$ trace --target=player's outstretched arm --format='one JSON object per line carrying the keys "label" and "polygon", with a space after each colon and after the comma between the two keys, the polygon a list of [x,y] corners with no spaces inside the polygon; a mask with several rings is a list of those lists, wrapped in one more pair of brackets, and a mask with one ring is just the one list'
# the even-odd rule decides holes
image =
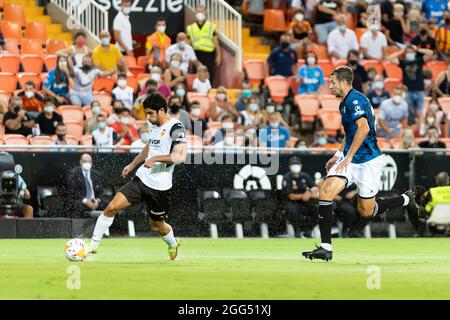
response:
{"label": "player's outstretched arm", "polygon": [[173,164],[179,164],[183,163],[186,159],[187,151],[187,147],[186,143],[179,143],[174,146],[172,151],[170,154],[166,155],[161,155],[153,157],[145,161],[145,162],[144,166],[149,168],[153,167],[154,164],[158,162],[160,163]]}
{"label": "player's outstretched arm", "polygon": [[132,163],[127,166],[123,169],[122,176],[125,177],[139,165],[143,162],[145,161],[148,156],[149,152],[149,147],[147,144],[142,151],[139,154],[132,162]]}

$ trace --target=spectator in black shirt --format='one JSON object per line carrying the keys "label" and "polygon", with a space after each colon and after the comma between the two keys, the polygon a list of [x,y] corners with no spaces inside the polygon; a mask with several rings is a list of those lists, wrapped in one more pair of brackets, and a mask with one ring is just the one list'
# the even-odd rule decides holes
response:
{"label": "spectator in black shirt", "polygon": [[394,4],[398,3],[403,5],[406,9],[407,8],[404,2],[403,1],[389,0],[385,0],[380,4],[380,8],[382,16],[382,21],[383,25],[387,25],[386,24],[389,20],[393,18],[394,14]]}
{"label": "spectator in black shirt", "polygon": [[428,128],[427,135],[428,140],[420,142],[419,145],[420,148],[446,148],[446,144],[444,142],[440,141],[439,140],[439,136],[438,129],[432,126]]}
{"label": "spectator in black shirt", "polygon": [[359,63],[359,52],[356,50],[350,50],[347,56],[348,65],[352,68],[354,74],[353,87],[355,89],[366,94],[368,90],[368,78],[366,70]]}
{"label": "spectator in black shirt", "polygon": [[[424,56],[428,56],[433,54],[433,51],[428,49],[421,49],[414,45],[408,45],[407,47],[387,57],[387,60],[399,65],[403,72],[403,84],[408,88],[408,93],[406,98],[409,105],[410,113],[410,123],[412,125],[414,117],[418,114],[421,119],[423,111],[425,89],[423,69],[424,61]],[[401,55],[405,55],[404,59],[398,60]]]}
{"label": "spectator in black shirt", "polygon": [[367,97],[371,103],[374,109],[380,108],[379,107],[383,101],[388,99],[390,98],[389,94],[384,88],[384,79],[382,75],[377,75],[374,80],[370,89],[369,90]]}
{"label": "spectator in black shirt", "polygon": [[336,15],[340,12],[341,6],[341,2],[337,0],[321,0],[316,7],[315,26],[315,30],[319,44],[326,44],[327,42],[328,34],[335,29],[336,29],[337,25],[334,19]]}
{"label": "spectator in black shirt", "polygon": [[41,135],[47,135],[51,136],[55,135],[57,125],[61,122],[63,122],[62,116],[55,112],[55,105],[52,99],[46,98],[44,101],[44,111],[40,113],[36,120],[37,124],[38,124],[40,129]]}
{"label": "spectator in black shirt", "polygon": [[5,126],[5,134],[19,134],[24,136],[28,136],[32,133],[32,129],[34,125],[35,121],[30,119],[26,111],[22,109],[23,103],[22,98],[15,96],[11,98],[8,112],[4,115],[3,122]]}
{"label": "spectator in black shirt", "polygon": [[[427,49],[432,50],[434,53],[436,49],[436,44],[434,39],[429,35],[429,31],[428,24],[426,21],[422,21],[419,26],[419,33],[416,37],[411,40],[411,44],[416,45],[418,48],[423,49]],[[432,56],[429,57],[432,58]]]}
{"label": "spectator in black shirt", "polygon": [[396,3],[394,6],[394,14],[392,18],[387,21],[385,25],[386,29],[386,34],[389,44],[394,45],[397,43],[404,43],[404,35],[410,33],[410,28],[409,19],[405,18],[404,7],[402,4]]}

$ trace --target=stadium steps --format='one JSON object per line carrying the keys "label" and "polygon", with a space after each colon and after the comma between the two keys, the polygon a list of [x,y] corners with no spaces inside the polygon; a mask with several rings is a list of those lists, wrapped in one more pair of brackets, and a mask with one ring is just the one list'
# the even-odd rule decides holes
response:
{"label": "stadium steps", "polygon": [[263,38],[251,36],[251,31],[249,27],[244,27],[242,30],[242,39],[244,55],[244,61],[250,59],[257,59],[266,60],[271,51],[271,47],[262,43]]}

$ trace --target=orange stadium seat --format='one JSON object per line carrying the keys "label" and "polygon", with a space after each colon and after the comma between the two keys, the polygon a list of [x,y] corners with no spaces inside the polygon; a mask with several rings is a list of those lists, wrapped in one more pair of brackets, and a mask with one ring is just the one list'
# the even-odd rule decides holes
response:
{"label": "orange stadium seat", "polygon": [[[24,136],[16,134],[7,134],[3,136],[3,140],[5,145],[27,145],[29,144],[28,139]],[[9,151],[25,151],[28,149],[18,149],[12,148],[14,149],[6,149]]]}
{"label": "orange stadium seat", "polygon": [[266,78],[266,84],[268,87],[271,96],[274,101],[278,103],[282,103],[284,100],[284,98],[288,96],[289,90],[289,83],[287,79],[281,76],[272,76]]}
{"label": "orange stadium seat", "polygon": [[300,117],[302,122],[314,122],[318,114],[319,106],[319,102],[316,96],[312,95],[296,95],[294,99],[295,99],[295,103],[298,107],[300,112]]}
{"label": "orange stadium seat", "polygon": [[46,67],[47,71],[49,71],[56,67],[57,61],[57,56],[54,54],[49,54],[44,57],[44,63]]}
{"label": "orange stadium seat", "polygon": [[193,91],[193,83],[196,77],[196,75],[194,74],[188,74],[186,75],[188,87],[188,91]]}
{"label": "orange stadium seat", "polygon": [[3,54],[5,55],[0,55],[0,68],[1,72],[5,72],[14,74],[18,73],[20,66],[20,57],[16,55],[10,54]]}
{"label": "orange stadium seat", "polygon": [[96,93],[95,95],[94,93],[93,99],[99,101],[102,107],[111,107],[112,101],[112,97],[110,94],[102,93]]}
{"label": "orange stadium seat", "polygon": [[263,27],[264,31],[266,31],[271,32],[269,31],[278,32],[286,32],[287,30],[287,26],[286,21],[285,14],[283,10],[267,9],[268,10],[264,10],[263,21]]}
{"label": "orange stadium seat", "polygon": [[0,99],[1,101],[6,102],[7,105],[11,96],[11,94],[9,93],[4,92],[0,92]]}
{"label": "orange stadium seat", "polygon": [[66,49],[68,46],[65,40],[56,40],[48,39],[46,46],[47,48],[47,54],[55,55],[58,51]]}
{"label": "orange stadium seat", "polygon": [[19,73],[18,76],[18,81],[22,89],[25,89],[25,84],[27,81],[31,81],[35,84],[36,90],[40,90],[42,81],[40,75],[39,75],[35,73]]}
{"label": "orange stadium seat", "polygon": [[116,79],[110,78],[105,78],[101,77],[103,78],[96,78],[94,81],[93,86],[93,90],[94,94],[96,92],[105,91],[111,93],[114,86],[116,82]]}
{"label": "orange stadium seat", "polygon": [[319,99],[322,109],[326,110],[339,111],[340,99],[337,98],[333,95],[321,95],[320,94]]}
{"label": "orange stadium seat", "polygon": [[375,60],[361,60],[361,64],[364,68],[366,71],[370,68],[374,68],[375,69],[377,74],[383,74],[384,68],[382,64],[379,61]]}
{"label": "orange stadium seat", "polygon": [[449,114],[450,112],[450,97],[440,97],[439,99],[438,97],[438,102],[444,112],[444,113]]}
{"label": "orange stadium seat", "polygon": [[28,54],[43,55],[42,42],[38,39],[22,39],[21,44],[21,53],[24,54]]}
{"label": "orange stadium seat", "polygon": [[1,21],[1,30],[5,39],[10,39],[21,40],[22,38],[22,29],[20,24],[18,23],[13,22],[9,21]]}
{"label": "orange stadium seat", "polygon": [[84,128],[83,127],[83,123],[82,121],[66,120],[68,121],[64,121],[64,123],[66,126],[67,130],[67,134],[76,138],[77,142],[76,144],[78,144],[78,142],[81,138],[82,137]]}
{"label": "orange stadium seat", "polygon": [[25,10],[23,6],[22,5],[14,4],[5,4],[4,9],[3,20],[9,21],[13,22],[18,23],[23,27],[26,23]]}
{"label": "orange stadium seat", "polygon": [[387,78],[386,80],[385,78],[384,84],[385,90],[390,94],[392,94],[394,88],[402,84],[402,83],[399,79],[393,78]]}
{"label": "orange stadium seat", "polygon": [[391,149],[392,147],[392,146],[391,142],[387,139],[379,137],[377,137],[378,147],[382,149]]}
{"label": "orange stadium seat", "polygon": [[141,81],[150,79],[151,75],[150,73],[140,73],[136,76],[139,83],[140,81],[141,83]]}
{"label": "orange stadium seat", "polygon": [[140,56],[137,58],[137,62],[138,66],[139,66],[145,69],[148,63],[149,58],[146,56]]}
{"label": "orange stadium seat", "polygon": [[247,73],[248,77],[250,81],[251,82],[259,84],[261,80],[265,79],[265,61],[261,60],[253,59],[249,59],[251,60],[246,60],[244,63],[244,67]]}
{"label": "orange stadium seat", "polygon": [[138,65],[135,57],[134,56],[130,56],[126,55],[127,56],[123,56],[123,58],[128,67],[137,67]]}
{"label": "orange stadium seat", "polygon": [[[80,137],[74,135],[68,134],[66,136],[66,140],[73,144],[74,145],[78,145],[80,140],[82,136],[78,136]],[[69,129],[69,128],[66,124],[67,130],[70,130]],[[78,134],[78,131],[74,132]],[[68,131],[66,131],[68,132],[70,131]]]}
{"label": "orange stadium seat", "polygon": [[403,72],[401,68],[397,65],[391,62],[386,61],[382,63],[385,72],[388,78],[398,79],[402,81],[403,79]]}
{"label": "orange stadium seat", "polygon": [[69,121],[75,121],[79,122],[83,121],[84,115],[84,111],[83,113],[82,107],[73,105],[63,105],[58,108],[58,110],[62,116],[64,121],[64,122]]}
{"label": "orange stadium seat", "polygon": [[80,144],[85,145],[92,146],[93,144],[93,142],[92,135],[83,135],[80,140]]}
{"label": "orange stadium seat", "polygon": [[46,44],[46,43],[48,39],[47,30],[47,26],[45,23],[35,22],[31,22],[26,24],[25,37],[29,39],[40,39],[42,44]]}
{"label": "orange stadium seat", "polygon": [[365,28],[357,28],[356,27],[355,32],[357,39],[358,43],[360,43],[360,40],[361,36],[368,30]]}
{"label": "orange stadium seat", "polygon": [[17,39],[13,39],[9,38],[10,39],[5,39],[6,43],[6,50],[9,54],[13,54],[18,55],[20,54],[19,45],[19,43]]}
{"label": "orange stadium seat", "polygon": [[210,99],[208,95],[195,92],[188,92],[187,95],[188,100],[191,104],[194,101],[198,101],[200,104],[201,115],[200,116],[201,118],[205,118],[209,112],[210,103]]}
{"label": "orange stadium seat", "polygon": [[448,69],[448,64],[443,61],[431,61],[427,63],[426,63],[424,67],[424,69],[428,69],[431,70],[432,74],[432,79],[436,79],[439,73],[440,73],[443,71],[447,71]]}
{"label": "orange stadium seat", "polygon": [[347,14],[347,25],[349,29],[355,30],[357,26],[357,18],[356,14],[348,13]]}
{"label": "orange stadium seat", "polygon": [[0,90],[1,90],[7,93],[14,93],[17,87],[17,76],[10,73],[0,73]]}
{"label": "orange stadium seat", "polygon": [[290,88],[292,91],[292,92],[294,95],[297,94],[299,86],[299,82],[297,82],[297,76],[294,75],[294,76],[289,77],[288,80]]}
{"label": "orange stadium seat", "polygon": [[46,73],[42,73],[41,72],[40,77],[43,83],[47,80],[48,74],[49,73],[44,72]]}
{"label": "orange stadium seat", "polygon": [[21,61],[23,68],[24,72],[28,72],[40,74],[42,72],[44,63],[44,59],[40,55],[30,54],[26,54],[21,57]]}
{"label": "orange stadium seat", "polygon": [[329,58],[328,50],[326,45],[312,44],[307,46],[307,50],[308,52],[310,51],[314,52],[317,56],[317,59],[325,59],[329,60],[330,56]]}
{"label": "orange stadium seat", "polygon": [[335,68],[341,66],[345,65],[347,64],[347,60],[345,59],[339,59],[338,61],[337,59],[334,63]]}
{"label": "orange stadium seat", "polygon": [[[49,136],[37,136],[33,137],[30,137],[29,140],[29,144],[32,145],[54,145],[54,140]],[[40,151],[42,152],[49,151],[49,149],[41,149],[35,148],[31,150],[34,151]]]}
{"label": "orange stadium seat", "polygon": [[399,47],[392,45],[390,47],[389,45],[386,49],[386,54],[389,55],[390,55],[401,50]]}
{"label": "orange stadium seat", "polygon": [[322,122],[324,130],[326,131],[328,135],[335,136],[336,136],[338,132],[341,128],[341,116],[339,111],[325,110],[320,110],[319,115],[320,118]]}
{"label": "orange stadium seat", "polygon": [[325,77],[330,77],[332,71],[335,67],[333,63],[330,60],[326,59],[319,59],[317,63],[320,68],[322,69],[324,78]]}
{"label": "orange stadium seat", "polygon": [[137,78],[134,76],[128,76],[127,79],[127,85],[131,87],[135,93],[137,93],[139,86],[139,84]]}

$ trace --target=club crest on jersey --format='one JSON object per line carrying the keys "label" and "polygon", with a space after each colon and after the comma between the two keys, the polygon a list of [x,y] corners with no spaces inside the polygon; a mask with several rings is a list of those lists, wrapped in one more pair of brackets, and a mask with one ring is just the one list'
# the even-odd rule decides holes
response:
{"label": "club crest on jersey", "polygon": [[361,108],[360,106],[356,106],[355,108],[355,112],[354,114],[355,116],[364,114],[364,112]]}
{"label": "club crest on jersey", "polygon": [[164,128],[160,133],[160,136],[163,137],[165,135],[166,131]]}

